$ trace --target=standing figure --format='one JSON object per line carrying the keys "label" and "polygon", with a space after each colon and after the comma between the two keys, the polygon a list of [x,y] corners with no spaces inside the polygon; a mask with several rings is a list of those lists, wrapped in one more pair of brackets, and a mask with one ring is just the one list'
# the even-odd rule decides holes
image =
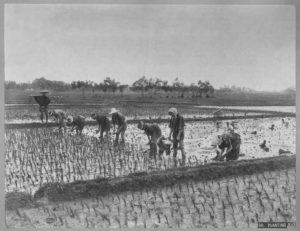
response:
{"label": "standing figure", "polygon": [[46,120],[46,125],[48,122],[48,106],[50,103],[51,102],[49,97],[46,94],[49,92],[46,90],[40,91],[41,95],[35,96],[33,96],[36,101],[39,105],[39,110],[41,114],[40,115],[41,122],[43,123],[44,119],[44,115]]}
{"label": "standing figure", "polygon": [[182,160],[183,164],[185,163],[186,155],[185,156],[184,143],[184,125],[185,127],[184,118],[180,115],[179,115],[176,108],[170,108],[168,112],[168,113],[171,117],[170,124],[169,123],[170,131],[169,138],[170,140],[172,136],[173,138],[173,150],[174,148],[173,156],[174,160],[177,156],[178,145],[179,143],[179,149],[181,150],[182,156]]}
{"label": "standing figure", "polygon": [[91,115],[92,119],[93,119],[97,121],[98,125],[99,126],[97,131],[95,132],[98,133],[100,132],[100,139],[103,139],[103,135],[105,131],[106,135],[107,136],[109,132],[111,127],[109,119],[106,116],[102,115],[98,115],[95,113],[94,113]]}
{"label": "standing figure", "polygon": [[70,125],[72,126],[71,131],[73,131],[75,127],[76,131],[77,136],[79,133],[82,134],[82,131],[85,125],[85,117],[84,117],[80,115],[78,116],[68,116],[67,120]]}
{"label": "standing figure", "polygon": [[[113,107],[109,113],[111,116],[112,114],[112,121],[114,132],[116,135],[115,142],[118,142],[119,138],[120,133],[121,135],[122,140],[123,144],[125,141],[124,137],[126,129],[127,129],[127,125],[125,117],[119,111],[114,108]],[[117,131],[115,131],[116,126],[117,124]]]}
{"label": "standing figure", "polygon": [[66,113],[62,110],[58,109],[54,109],[56,110],[49,111],[49,115],[55,118],[55,119],[59,124],[59,129],[60,131],[63,127],[66,132],[66,118],[67,120]]}
{"label": "standing figure", "polygon": [[158,139],[162,136],[162,133],[160,127],[156,124],[151,124],[145,123],[142,121],[141,120],[138,124],[138,128],[144,131],[145,131],[146,135],[147,135],[150,146],[150,156],[154,156],[154,158],[156,158],[157,152],[157,143]]}

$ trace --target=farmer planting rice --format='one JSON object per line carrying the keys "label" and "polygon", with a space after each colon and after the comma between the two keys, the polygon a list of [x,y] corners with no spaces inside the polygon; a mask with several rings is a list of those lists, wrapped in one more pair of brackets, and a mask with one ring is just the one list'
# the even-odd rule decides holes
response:
{"label": "farmer planting rice", "polygon": [[67,120],[70,125],[72,126],[71,131],[73,131],[75,127],[76,131],[77,136],[79,133],[82,134],[82,131],[85,125],[85,117],[84,117],[80,115],[78,116],[68,116]]}
{"label": "farmer planting rice", "polygon": [[173,154],[173,158],[176,158],[177,156],[178,145],[179,143],[179,149],[181,150],[182,156],[182,162],[185,163],[185,159],[186,157],[184,147],[184,128],[185,124],[184,122],[184,118],[178,113],[176,108],[170,108],[168,112],[168,113],[171,117],[171,119],[169,125],[170,131],[169,135],[169,139],[173,138],[173,147],[174,151]]}
{"label": "farmer planting rice", "polygon": [[141,120],[138,124],[138,128],[144,131],[145,131],[146,135],[147,135],[150,146],[150,155],[153,155],[155,159],[156,158],[157,150],[157,144],[158,138],[160,138],[162,134],[160,127],[156,124],[149,124],[145,123],[142,121]]}
{"label": "farmer planting rice", "polygon": [[157,143],[159,150],[158,149],[160,159],[161,157],[165,151],[167,156],[168,155],[169,156],[171,152],[171,148],[172,142],[168,139],[163,136],[159,137]]}
{"label": "farmer planting rice", "polygon": [[111,127],[109,119],[106,116],[102,115],[98,115],[95,113],[94,113],[91,115],[92,119],[96,120],[98,124],[98,130],[95,132],[98,133],[100,132],[100,139],[104,138],[103,137],[104,132],[106,133],[106,137],[107,136],[109,132]]}
{"label": "farmer planting rice", "polygon": [[58,109],[54,109],[56,110],[53,110],[49,112],[49,116],[51,116],[55,118],[55,119],[59,124],[59,129],[60,131],[63,127],[66,132],[66,118],[67,120],[66,113],[62,110]]}
{"label": "farmer planting rice", "polygon": [[47,125],[48,121],[48,106],[50,103],[51,102],[49,97],[45,95],[49,92],[46,90],[44,90],[40,92],[42,94],[38,96],[33,96],[36,101],[39,105],[39,110],[41,114],[40,117],[42,124],[45,116],[46,122]]}
{"label": "farmer planting rice", "polygon": [[240,148],[241,140],[240,135],[236,133],[232,130],[231,130],[227,133],[223,134],[217,138],[219,138],[219,143],[217,147],[220,150],[217,150],[217,156],[212,159],[213,160],[223,161],[226,157],[226,161],[233,160],[237,160],[239,156],[240,152]]}
{"label": "farmer planting rice", "polygon": [[[113,107],[109,113],[111,116],[112,114],[112,121],[114,132],[116,135],[115,142],[118,142],[119,138],[120,133],[121,135],[122,140],[123,144],[125,141],[124,137],[126,129],[127,129],[127,125],[125,117],[119,111],[114,108]],[[117,125],[117,130],[115,133],[115,129]]]}

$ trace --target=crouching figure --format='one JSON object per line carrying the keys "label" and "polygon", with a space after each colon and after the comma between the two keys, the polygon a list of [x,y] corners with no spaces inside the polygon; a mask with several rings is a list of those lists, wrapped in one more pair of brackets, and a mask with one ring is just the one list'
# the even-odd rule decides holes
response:
{"label": "crouching figure", "polygon": [[222,161],[225,159],[227,160],[225,161],[236,160],[238,159],[240,154],[240,150],[241,140],[240,135],[232,131],[228,133],[226,133],[218,137],[219,139],[219,143],[216,147],[220,150],[217,150],[217,156],[212,159],[214,160]]}
{"label": "crouching figure", "polygon": [[67,120],[66,113],[62,110],[58,109],[54,109],[56,110],[49,111],[49,116],[54,117],[56,121],[57,123],[58,121],[59,126],[59,130],[65,129],[64,130],[65,132],[67,128],[66,127],[66,118]]}
{"label": "crouching figure", "polygon": [[73,126],[72,127],[71,130],[72,132],[75,128],[76,130],[76,134],[79,135],[77,134],[82,134],[82,131],[85,125],[85,117],[84,117],[80,115],[78,116],[68,116],[67,120],[69,125]]}
{"label": "crouching figure", "polygon": [[142,121],[141,120],[138,124],[138,128],[144,131],[148,138],[149,143],[147,144],[150,144],[150,156],[156,158],[157,152],[157,144],[158,138],[160,138],[162,134],[160,127],[156,124],[151,124],[145,123]]}
{"label": "crouching figure", "polygon": [[102,115],[99,115],[95,113],[94,113],[91,115],[92,119],[96,120],[98,124],[98,131],[97,129],[96,133],[100,133],[100,138],[102,141],[103,137],[103,133],[104,135],[104,132],[107,137],[109,134],[110,128],[111,130],[111,125],[109,120],[106,116]]}
{"label": "crouching figure", "polygon": [[171,152],[171,147],[173,143],[168,139],[163,136],[161,136],[158,140],[157,142],[159,155],[160,159],[161,157],[162,156],[164,152],[169,156]]}

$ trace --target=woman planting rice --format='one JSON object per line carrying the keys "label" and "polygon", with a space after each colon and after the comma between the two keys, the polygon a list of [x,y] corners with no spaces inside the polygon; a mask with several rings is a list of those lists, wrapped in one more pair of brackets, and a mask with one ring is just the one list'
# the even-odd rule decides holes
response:
{"label": "woman planting rice", "polygon": [[49,116],[51,116],[55,118],[55,119],[59,124],[59,129],[60,131],[63,127],[66,132],[66,118],[67,120],[66,113],[62,110],[58,109],[54,109],[56,110],[53,110],[49,112]]}
{"label": "woman planting rice", "polygon": [[162,133],[160,127],[156,124],[149,124],[145,123],[142,121],[141,120],[138,124],[138,128],[144,131],[145,131],[146,135],[147,135],[150,146],[150,155],[154,156],[154,158],[156,158],[157,150],[157,142],[160,137],[161,137]]}
{"label": "woman planting rice", "polygon": [[114,130],[115,132],[115,127],[117,124],[117,131],[115,133],[116,135],[115,142],[118,142],[120,133],[121,135],[122,140],[123,144],[125,141],[124,137],[126,129],[127,129],[127,125],[125,117],[119,111],[114,108],[113,107],[109,113],[111,116],[112,114],[112,122]]}
{"label": "woman planting rice", "polygon": [[241,140],[240,135],[231,130],[229,133],[226,133],[220,136],[219,137],[219,144],[217,147],[221,150],[217,150],[217,156],[212,159],[213,160],[223,161],[226,157],[226,161],[233,160],[237,160],[239,156],[240,152],[240,148]]}
{"label": "woman planting rice", "polygon": [[73,131],[75,127],[76,131],[77,136],[79,133],[82,134],[82,131],[85,125],[85,117],[84,117],[80,115],[78,116],[68,116],[67,120],[70,125],[72,126],[71,131]]}
{"label": "woman planting rice", "polygon": [[98,133],[100,132],[100,139],[104,138],[103,137],[104,132],[106,133],[106,137],[107,136],[109,132],[111,127],[109,119],[106,116],[102,115],[98,115],[95,113],[94,113],[91,115],[92,119],[93,119],[97,121],[98,125],[99,126],[97,131],[95,132]]}

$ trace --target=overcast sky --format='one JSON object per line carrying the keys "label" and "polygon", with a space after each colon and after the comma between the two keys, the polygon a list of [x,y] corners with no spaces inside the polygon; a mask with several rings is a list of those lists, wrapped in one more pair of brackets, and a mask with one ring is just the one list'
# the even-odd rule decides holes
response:
{"label": "overcast sky", "polygon": [[109,76],[125,84],[129,84],[143,76],[173,81],[177,76],[187,84],[200,80],[208,80],[217,88],[226,85],[232,85],[243,86],[258,90],[281,90],[295,85],[295,10],[293,6],[282,6],[194,5],[42,5],[14,5],[10,4],[5,6],[5,79],[20,82],[27,82],[43,76],[48,79],[70,82],[74,80],[91,80],[100,83],[105,77]]}

